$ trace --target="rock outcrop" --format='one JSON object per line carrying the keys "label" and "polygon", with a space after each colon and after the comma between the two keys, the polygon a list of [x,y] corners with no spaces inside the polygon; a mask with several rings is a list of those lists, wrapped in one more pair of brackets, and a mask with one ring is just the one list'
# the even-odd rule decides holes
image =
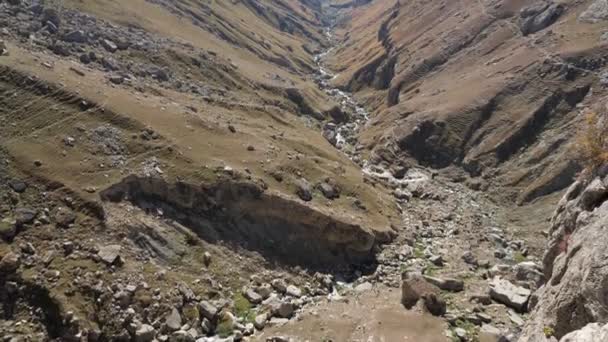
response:
{"label": "rock outcrop", "polygon": [[[582,177],[570,187],[560,202],[552,220],[549,245],[543,260],[546,283],[536,292],[531,300],[531,306],[535,308],[523,332],[521,342],[544,341],[546,331],[550,331],[552,335],[559,339],[576,330],[581,329],[590,323],[608,321],[608,302],[605,291],[608,286],[608,236],[605,230],[608,220],[608,168],[604,167],[593,174]],[[588,341],[574,336],[580,336],[575,334],[564,340],[569,341]]]}

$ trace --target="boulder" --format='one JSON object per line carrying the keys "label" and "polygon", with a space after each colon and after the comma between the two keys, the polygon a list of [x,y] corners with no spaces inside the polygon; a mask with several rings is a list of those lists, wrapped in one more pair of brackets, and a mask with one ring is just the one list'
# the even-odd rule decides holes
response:
{"label": "boulder", "polygon": [[286,290],[286,294],[293,297],[298,298],[302,296],[302,291],[297,287],[293,285],[289,285]]}
{"label": "boulder", "polygon": [[180,329],[182,325],[182,319],[180,315],[178,310],[176,308],[172,308],[171,312],[165,319],[165,324],[168,329],[172,331],[175,331]]}
{"label": "boulder", "polygon": [[27,188],[27,183],[24,182],[20,180],[14,179],[8,182],[10,188],[14,191],[18,193],[24,193]]}
{"label": "boulder", "polygon": [[443,290],[455,292],[459,292],[464,290],[464,283],[462,280],[451,278],[440,278],[428,276],[424,276],[424,279],[430,283],[438,287]]}
{"label": "boulder", "polygon": [[216,319],[218,312],[218,310],[214,305],[207,301],[201,301],[198,306],[199,311],[202,316],[210,321],[214,321]]}
{"label": "boulder", "polygon": [[99,249],[98,255],[103,262],[109,265],[115,265],[121,263],[121,259],[120,255],[121,247],[120,245],[109,245],[103,247]]}
{"label": "boulder", "polygon": [[268,316],[266,313],[262,313],[262,314],[257,315],[254,320],[254,324],[255,328],[259,330],[263,330],[266,325],[267,319],[268,321]]}
{"label": "boulder", "polygon": [[17,226],[20,226],[33,223],[33,222],[38,214],[37,211],[29,208],[17,208],[14,213],[14,215]]}
{"label": "boulder", "polygon": [[135,342],[150,342],[154,340],[156,334],[156,330],[151,326],[147,324],[144,324],[136,330],[135,335]]}
{"label": "boulder", "polygon": [[0,261],[0,273],[7,274],[15,272],[19,267],[20,265],[20,255],[12,252],[7,253],[9,254],[4,255]]}
{"label": "boulder", "polygon": [[481,341],[488,341],[505,342],[509,342],[509,341],[504,335],[501,331],[501,330],[492,325],[487,324],[483,324],[480,330],[479,335]]}
{"label": "boulder", "polygon": [[301,199],[304,201],[311,201],[312,199],[312,188],[309,182],[302,178],[295,182],[296,189],[296,193],[299,197]]}
{"label": "boulder", "polygon": [[277,292],[281,293],[285,293],[287,290],[287,286],[284,280],[282,279],[274,279],[273,281],[272,279],[271,285]]}
{"label": "boulder", "polygon": [[580,14],[579,19],[581,22],[595,23],[603,21],[608,20],[608,1],[604,0],[594,0],[585,11]]}
{"label": "boulder", "polygon": [[262,302],[263,300],[262,296],[261,296],[251,288],[245,288],[242,294],[250,303],[254,304],[258,304]]}
{"label": "boulder", "polygon": [[63,36],[63,41],[73,43],[77,43],[82,44],[87,42],[87,37],[83,30],[76,30],[68,33]]}
{"label": "boulder", "polygon": [[102,39],[100,43],[101,43],[102,47],[108,51],[109,52],[113,53],[117,51],[118,49],[117,45],[112,41],[107,39]]}
{"label": "boulder", "polygon": [[490,282],[489,294],[492,299],[516,310],[520,312],[526,312],[528,300],[530,299],[531,291],[525,288],[516,286],[507,280],[496,277]]}
{"label": "boulder", "polygon": [[55,223],[56,223],[58,227],[64,228],[68,228],[70,225],[74,223],[76,219],[76,215],[69,209],[64,207],[61,207],[56,210],[54,217]]}
{"label": "boulder", "polygon": [[6,241],[12,241],[12,239],[16,236],[17,232],[17,227],[16,223],[13,219],[9,218],[5,218],[1,220],[0,221],[0,238],[1,238]]}
{"label": "boulder", "polygon": [[318,188],[324,196],[328,199],[334,199],[339,197],[339,191],[337,187],[333,185],[328,182],[323,182],[318,185]]}
{"label": "boulder", "polygon": [[559,341],[562,342],[593,342],[608,341],[608,324],[603,325],[599,323],[591,323],[578,330],[573,331],[562,337]]}
{"label": "boulder", "polygon": [[446,311],[446,303],[440,297],[440,289],[436,286],[426,281],[422,275],[415,273],[406,273],[403,277],[401,292],[401,303],[408,309],[413,308],[420,300],[424,300],[424,305],[428,310],[428,311],[434,315],[443,315]]}
{"label": "boulder", "polygon": [[291,318],[293,315],[295,311],[295,307],[292,303],[288,302],[279,302],[272,305],[272,312],[274,316],[281,318]]}
{"label": "boulder", "polygon": [[542,2],[525,8],[521,11],[520,18],[520,28],[523,35],[531,34],[539,31],[553,24],[563,13],[565,9],[563,5]]}
{"label": "boulder", "polygon": [[59,14],[59,13],[56,9],[50,8],[45,8],[42,12],[41,18],[41,22],[48,25],[49,23],[53,25],[56,29],[60,26],[61,20]]}

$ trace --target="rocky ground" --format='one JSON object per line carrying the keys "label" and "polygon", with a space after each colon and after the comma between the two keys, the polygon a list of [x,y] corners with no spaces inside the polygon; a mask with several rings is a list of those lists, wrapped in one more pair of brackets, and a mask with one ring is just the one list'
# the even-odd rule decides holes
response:
{"label": "rocky ground", "polygon": [[[372,20],[373,38],[391,53],[402,32],[389,35],[392,20],[403,14],[400,1],[387,12],[377,1],[270,1],[196,2],[136,0],[122,4],[109,1],[17,1],[0,2],[0,335],[3,341],[429,341],[574,341],[604,333],[605,327],[585,324],[604,321],[603,297],[595,292],[604,275],[600,270],[582,284],[591,301],[572,293],[581,275],[574,269],[601,269],[603,260],[594,250],[578,247],[600,242],[606,172],[586,176],[569,189],[550,225],[549,217],[564,185],[551,183],[533,196],[548,194],[530,205],[513,206],[521,186],[505,187],[501,166],[478,173],[459,163],[435,169],[415,151],[405,158],[383,134],[370,141],[370,135],[388,125],[383,105],[375,99],[397,91],[407,99],[407,77],[391,83],[396,61],[384,57],[353,74],[350,68],[359,65],[359,52],[348,55],[352,64],[337,65],[336,59],[354,46],[343,25],[360,23],[361,17],[391,15],[378,32]],[[552,25],[568,7],[552,3],[521,14],[523,35],[531,35]],[[566,91],[566,104],[550,103],[550,113],[583,112],[590,101],[589,77],[583,75]],[[494,24],[519,5],[507,2],[482,15]],[[426,137],[431,150],[443,144]],[[550,249],[544,254],[544,237],[550,237]],[[391,104],[402,110],[409,101]],[[352,36],[361,35],[360,27],[353,27]],[[582,234],[589,226],[597,235]],[[585,20],[602,20],[588,13]],[[365,85],[380,92],[372,95]],[[411,132],[425,131],[423,124]]]}

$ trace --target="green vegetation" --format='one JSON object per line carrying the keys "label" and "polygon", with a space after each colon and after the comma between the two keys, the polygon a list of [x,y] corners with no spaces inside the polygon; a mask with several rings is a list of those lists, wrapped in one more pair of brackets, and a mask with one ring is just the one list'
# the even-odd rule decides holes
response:
{"label": "green vegetation", "polygon": [[236,293],[233,299],[234,307],[234,312],[237,317],[244,319],[245,323],[253,322],[255,318],[255,313],[252,309],[252,304],[240,293]]}
{"label": "green vegetation", "polygon": [[582,131],[578,136],[577,146],[581,162],[590,169],[593,170],[602,165],[606,164],[608,161],[608,121],[600,119],[597,113],[591,112],[586,115],[586,124]]}
{"label": "green vegetation", "polygon": [[424,245],[418,242],[415,243],[413,254],[414,253],[415,258],[424,258]]}
{"label": "green vegetation", "polygon": [[216,329],[216,332],[220,338],[226,338],[232,335],[234,326],[233,322],[229,320],[222,320],[218,325]]}
{"label": "green vegetation", "polygon": [[553,336],[554,336],[555,332],[553,328],[548,326],[546,326],[543,328],[543,332],[546,337],[549,338]]}
{"label": "green vegetation", "polygon": [[514,254],[514,259],[516,263],[520,263],[526,261],[526,257],[522,254],[519,252],[518,252]]}
{"label": "green vegetation", "polygon": [[472,322],[464,320],[457,320],[455,323],[455,327],[463,329],[467,332],[468,340],[472,342],[478,342],[479,340],[479,327],[473,324]]}

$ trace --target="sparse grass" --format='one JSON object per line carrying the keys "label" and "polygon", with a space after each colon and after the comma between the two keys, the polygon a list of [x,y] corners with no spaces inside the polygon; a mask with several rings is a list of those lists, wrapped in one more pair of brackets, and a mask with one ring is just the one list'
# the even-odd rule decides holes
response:
{"label": "sparse grass", "polygon": [[234,311],[236,316],[243,319],[247,323],[252,322],[255,318],[255,313],[252,309],[252,304],[240,293],[236,293],[233,299]]}
{"label": "sparse grass", "polygon": [[516,253],[515,253],[513,258],[516,263],[520,263],[526,261],[527,259],[524,255],[519,252],[518,252]]}
{"label": "sparse grass", "polygon": [[479,341],[479,327],[478,327],[469,321],[463,320],[457,320],[454,327],[463,329],[467,332],[468,340],[472,342],[476,342]]}
{"label": "sparse grass", "polygon": [[233,322],[232,322],[228,320],[222,320],[218,325],[216,329],[216,332],[220,338],[226,338],[232,335],[233,331]]}
{"label": "sparse grass", "polygon": [[430,276],[435,276],[437,272],[440,268],[432,264],[427,264],[427,265],[424,270],[424,274]]}
{"label": "sparse grass", "polygon": [[424,258],[424,245],[416,241],[413,252],[415,257],[418,258]]}
{"label": "sparse grass", "polygon": [[554,336],[555,332],[553,328],[548,326],[546,326],[543,328],[543,332],[546,337],[549,338],[553,336]]}
{"label": "sparse grass", "polygon": [[585,125],[578,137],[577,145],[578,149],[580,161],[587,167],[592,170],[604,164],[608,163],[608,121],[604,118],[600,118],[598,114],[594,112],[591,112],[586,115],[585,121]]}

